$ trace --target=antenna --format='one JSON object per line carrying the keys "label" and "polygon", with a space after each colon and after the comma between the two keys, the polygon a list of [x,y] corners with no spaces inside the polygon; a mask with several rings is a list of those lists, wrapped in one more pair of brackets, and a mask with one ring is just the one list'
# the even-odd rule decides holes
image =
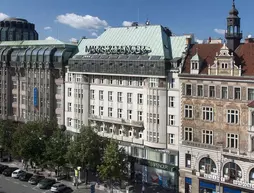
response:
{"label": "antenna", "polygon": [[140,9],[138,7],[138,16],[137,20],[138,18],[138,22],[139,24],[140,14]]}

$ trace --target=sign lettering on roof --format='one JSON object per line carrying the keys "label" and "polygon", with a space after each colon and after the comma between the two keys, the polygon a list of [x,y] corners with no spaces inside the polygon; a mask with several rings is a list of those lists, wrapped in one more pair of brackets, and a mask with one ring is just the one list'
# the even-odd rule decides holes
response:
{"label": "sign lettering on roof", "polygon": [[129,54],[144,55],[150,53],[151,51],[150,47],[144,46],[86,46],[84,51],[90,54]]}

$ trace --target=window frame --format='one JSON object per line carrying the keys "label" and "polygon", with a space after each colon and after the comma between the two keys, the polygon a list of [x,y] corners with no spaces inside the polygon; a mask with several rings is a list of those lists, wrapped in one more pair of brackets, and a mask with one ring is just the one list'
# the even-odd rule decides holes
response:
{"label": "window frame", "polygon": [[203,129],[202,132],[202,143],[204,144],[208,144],[213,145],[213,131],[211,130],[207,130]]}
{"label": "window frame", "polygon": [[127,102],[128,104],[132,104],[133,102],[132,98],[134,98],[132,96],[134,95],[131,93],[127,93]]}
{"label": "window frame", "polygon": [[108,107],[108,117],[113,117],[113,108],[112,107]]}
{"label": "window frame", "polygon": [[[192,84],[185,84],[185,95],[188,96],[192,96]],[[190,94],[188,94],[187,90],[188,92],[188,86],[190,86]]]}
{"label": "window frame", "polygon": [[168,143],[172,145],[176,144],[175,143],[175,134],[171,133],[169,133],[168,135],[169,139],[168,137]]}
{"label": "window frame", "polygon": [[191,127],[184,127],[184,141],[193,141],[193,128]]}
{"label": "window frame", "polygon": [[[216,86],[214,85],[209,85],[208,90],[208,92],[209,96],[208,94],[209,98],[216,98]],[[214,96],[211,96],[211,90],[212,86],[214,89]]]}
{"label": "window frame", "polygon": [[113,91],[108,91],[108,101],[111,101],[112,103],[113,99]]}
{"label": "window frame", "polygon": [[[197,97],[204,97],[204,85],[198,84],[197,87]],[[203,88],[202,89],[202,95],[199,95],[199,87]]]}
{"label": "window frame", "polygon": [[[169,96],[168,99],[168,104],[169,108],[174,108],[175,106],[175,97],[173,96]],[[173,100],[172,101],[172,99],[173,99]]]}
{"label": "window frame", "polygon": [[[233,92],[234,90],[234,100],[241,100],[241,87],[236,86],[236,88],[235,86]],[[240,89],[239,93],[240,95],[238,99],[236,96],[237,94],[236,89]]]}
{"label": "window frame", "polygon": [[137,94],[138,96],[138,104],[142,105],[143,103],[143,99],[144,101],[143,96],[143,94],[139,93]]}
{"label": "window frame", "polygon": [[[232,124],[236,125],[240,124],[240,111],[237,109],[227,109],[226,117],[227,123],[228,124]],[[232,122],[232,117],[230,116],[234,116],[233,120],[234,119],[235,120],[237,120],[237,122],[234,121]],[[234,111],[233,113],[231,112]]]}
{"label": "window frame", "polygon": [[168,125],[171,126],[175,126],[175,122],[176,124],[175,119],[175,115],[173,115],[169,114],[168,117]]}
{"label": "window frame", "polygon": [[[221,97],[219,98],[224,99],[228,99],[228,86],[221,86]],[[223,98],[223,88],[226,88],[227,94],[226,98]]]}
{"label": "window frame", "polygon": [[[184,107],[184,118],[187,119],[193,119],[194,117],[193,112],[194,114],[193,110],[194,112],[193,105],[191,105],[185,104]],[[188,115],[192,114],[191,115],[191,116]],[[187,112],[189,113],[186,113]],[[189,116],[186,116],[187,115]]]}
{"label": "window frame", "polygon": [[99,100],[104,100],[104,91],[103,90],[99,90]]}
{"label": "window frame", "polygon": [[[254,87],[253,89],[253,87],[248,87],[247,90],[247,100],[250,101],[254,100],[254,97],[253,98],[253,99],[249,99],[249,89],[253,90],[254,93]],[[253,96],[254,94],[253,92]]]}
{"label": "window frame", "polygon": [[[226,140],[227,138],[226,142],[227,148],[229,148],[238,149],[239,147],[239,135],[234,133],[226,133]],[[232,140],[234,141],[233,143],[233,147],[232,144]],[[234,135],[233,137],[231,136]]]}
{"label": "window frame", "polygon": [[202,120],[204,121],[208,121],[213,122],[214,120],[214,111],[213,107],[206,106],[202,106]]}
{"label": "window frame", "polygon": [[117,92],[117,101],[118,103],[122,103],[123,101],[123,93],[121,92]]}

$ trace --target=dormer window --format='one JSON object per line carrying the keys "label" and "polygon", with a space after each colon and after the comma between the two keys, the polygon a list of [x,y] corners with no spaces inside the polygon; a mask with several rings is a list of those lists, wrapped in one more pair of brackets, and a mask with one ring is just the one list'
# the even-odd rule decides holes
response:
{"label": "dormer window", "polygon": [[190,69],[197,70],[198,68],[198,62],[197,61],[193,61],[191,64],[192,68]]}
{"label": "dormer window", "polygon": [[228,68],[228,64],[226,63],[222,63],[221,65],[222,69],[227,69]]}

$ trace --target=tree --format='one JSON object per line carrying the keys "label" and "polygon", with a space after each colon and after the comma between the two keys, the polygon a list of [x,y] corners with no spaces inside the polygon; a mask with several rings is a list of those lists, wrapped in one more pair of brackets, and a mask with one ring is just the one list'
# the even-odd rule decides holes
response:
{"label": "tree", "polygon": [[126,153],[124,149],[125,148],[120,148],[119,149],[117,141],[111,140],[109,144],[106,147],[104,154],[102,163],[98,168],[99,173],[100,177],[104,180],[109,180],[110,182],[111,188],[112,186],[112,181],[119,180],[121,181],[127,177],[128,169],[128,161]]}
{"label": "tree", "polygon": [[[96,171],[97,167],[101,162],[101,158],[103,154],[104,148],[107,143],[107,140],[101,137],[95,133],[92,127],[82,127],[80,133],[74,139],[71,143],[68,149],[67,156],[67,158],[74,168],[75,167],[80,166],[87,171],[85,175],[89,175],[87,170],[91,170]],[[87,182],[88,176],[86,176],[86,184]]]}
{"label": "tree", "polygon": [[59,171],[59,167],[60,167],[64,166],[67,162],[66,155],[67,149],[68,151],[69,142],[70,142],[69,138],[64,132],[64,131],[59,128],[54,131],[52,136],[46,142],[46,150],[44,154],[48,164],[49,164],[55,168]]}
{"label": "tree", "polygon": [[20,126],[21,127],[15,131],[13,138],[14,136],[15,145],[14,143],[13,151],[21,157],[26,161],[28,161],[35,162],[37,166],[38,165],[42,165],[45,161],[45,155],[44,153],[46,149],[46,141],[53,135],[53,131],[57,128],[57,125],[53,123],[49,122],[29,122],[25,124]]}

